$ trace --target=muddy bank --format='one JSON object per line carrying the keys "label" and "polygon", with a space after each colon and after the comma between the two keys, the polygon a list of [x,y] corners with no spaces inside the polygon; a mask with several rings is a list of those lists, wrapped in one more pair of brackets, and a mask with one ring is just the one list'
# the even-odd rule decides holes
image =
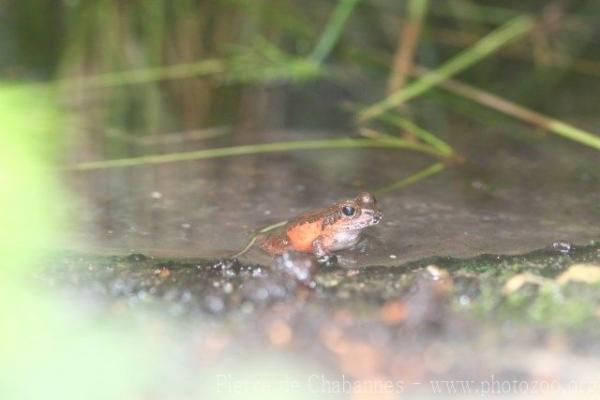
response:
{"label": "muddy bank", "polygon": [[[600,354],[599,292],[597,283],[581,277],[600,271],[600,243],[572,247],[565,243],[557,243],[540,250],[517,256],[487,255],[465,259],[435,257],[393,266],[341,267],[315,270],[310,281],[299,281],[282,263],[273,265],[245,264],[237,260],[185,260],[163,259],[137,254],[126,256],[96,256],[74,253],[57,255],[49,269],[37,278],[45,287],[52,287],[93,312],[136,318],[144,314],[154,321],[169,321],[167,327],[185,326],[186,339],[178,344],[194,351],[188,354],[198,368],[216,368],[231,357],[276,354],[316,366],[331,379],[343,376],[351,380],[379,379],[417,383],[432,379],[452,378],[487,379],[492,375],[506,379],[532,380],[541,377],[563,381],[570,379]],[[543,372],[535,357],[554,360]],[[590,267],[583,276],[574,265]],[[567,361],[572,369],[562,368]],[[523,351],[532,356],[523,359]]]}

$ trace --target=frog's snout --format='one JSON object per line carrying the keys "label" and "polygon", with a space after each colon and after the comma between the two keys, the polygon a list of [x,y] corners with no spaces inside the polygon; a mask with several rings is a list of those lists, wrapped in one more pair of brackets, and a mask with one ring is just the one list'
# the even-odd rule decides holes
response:
{"label": "frog's snout", "polygon": [[378,211],[373,214],[373,224],[378,224],[383,218],[383,213],[380,211]]}
{"label": "frog's snout", "polygon": [[369,214],[371,218],[371,225],[376,225],[379,223],[380,223],[383,218],[383,213],[380,211],[376,209],[374,210],[369,210]]}

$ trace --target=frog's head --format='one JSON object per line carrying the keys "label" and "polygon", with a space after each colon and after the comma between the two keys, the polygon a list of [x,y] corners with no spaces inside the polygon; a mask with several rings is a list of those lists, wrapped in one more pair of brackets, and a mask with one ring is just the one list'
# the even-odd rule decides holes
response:
{"label": "frog's head", "polygon": [[335,225],[344,229],[351,230],[360,230],[379,223],[383,219],[383,214],[377,206],[375,197],[371,194],[367,192],[360,192],[356,198],[338,202],[335,207],[336,219]]}

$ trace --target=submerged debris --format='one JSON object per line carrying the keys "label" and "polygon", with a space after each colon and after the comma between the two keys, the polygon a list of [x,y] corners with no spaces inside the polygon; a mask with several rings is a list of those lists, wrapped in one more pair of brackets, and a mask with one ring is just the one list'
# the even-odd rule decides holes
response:
{"label": "submerged debris", "polygon": [[572,250],[574,246],[570,243],[566,241],[562,240],[560,241],[554,242],[552,245],[553,249],[563,254],[569,254]]}

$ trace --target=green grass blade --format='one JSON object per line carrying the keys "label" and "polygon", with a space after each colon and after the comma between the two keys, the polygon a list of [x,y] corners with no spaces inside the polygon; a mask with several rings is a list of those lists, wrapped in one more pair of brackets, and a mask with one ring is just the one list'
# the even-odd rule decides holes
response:
{"label": "green grass blade", "polygon": [[425,142],[437,149],[442,153],[448,156],[454,155],[454,151],[452,147],[432,133],[418,126],[411,121],[400,116],[387,113],[380,118],[384,121],[397,126],[413,134]]}
{"label": "green grass blade", "polygon": [[[440,84],[440,87],[453,93],[471,100],[497,111],[521,120],[582,144],[598,150],[600,150],[600,137],[592,133],[576,127],[564,122],[529,109],[523,106],[510,101],[494,94],[456,80],[449,79]],[[421,67],[416,67],[414,73],[421,74],[426,74],[427,70]]]}
{"label": "green grass blade", "polygon": [[486,36],[476,43],[470,48],[462,52],[428,74],[377,103],[360,112],[358,116],[360,121],[364,122],[368,120],[379,116],[385,112],[400,105],[410,99],[422,94],[440,83],[493,53],[510,42],[524,35],[533,28],[534,24],[532,18],[521,16],[508,22]]}
{"label": "green grass blade", "polygon": [[181,64],[151,68],[103,74],[79,78],[71,78],[58,81],[59,84],[77,84],[87,89],[103,88],[155,82],[165,80],[186,78],[218,74],[223,73],[225,69],[225,65],[223,61],[215,59],[211,59],[193,63]]}
{"label": "green grass blade", "polygon": [[436,7],[432,7],[432,13],[443,16],[483,23],[501,24],[509,20],[518,16],[518,11],[508,8],[488,5],[478,4],[476,2],[454,1],[448,0],[437,4]]}
{"label": "green grass blade", "polygon": [[382,188],[375,190],[374,193],[375,195],[380,196],[396,190],[401,189],[442,171],[447,167],[442,163],[436,163],[416,173],[391,184]]}
{"label": "green grass blade", "polygon": [[438,152],[430,146],[414,143],[400,139],[383,139],[379,140],[350,138],[311,140],[267,143],[200,150],[196,151],[144,156],[140,157],[86,162],[62,168],[68,170],[93,170],[122,167],[127,167],[152,164],[160,164],[173,162],[204,159],[233,156],[289,151],[346,148],[382,148],[397,149],[401,148],[414,150],[433,155],[439,156]]}
{"label": "green grass blade", "polygon": [[340,0],[317,44],[309,57],[310,58],[315,61],[321,63],[333,49],[341,34],[350,16],[356,5],[361,0]]}
{"label": "green grass blade", "polygon": [[576,127],[555,119],[549,119],[548,123],[546,127],[551,131],[557,134],[590,147],[600,150],[600,137]]}
{"label": "green grass blade", "polygon": [[236,258],[246,253],[256,242],[259,236],[263,234],[267,233],[283,226],[289,222],[284,220],[259,229],[257,233],[253,235],[244,248],[238,252],[230,256],[232,258]]}

